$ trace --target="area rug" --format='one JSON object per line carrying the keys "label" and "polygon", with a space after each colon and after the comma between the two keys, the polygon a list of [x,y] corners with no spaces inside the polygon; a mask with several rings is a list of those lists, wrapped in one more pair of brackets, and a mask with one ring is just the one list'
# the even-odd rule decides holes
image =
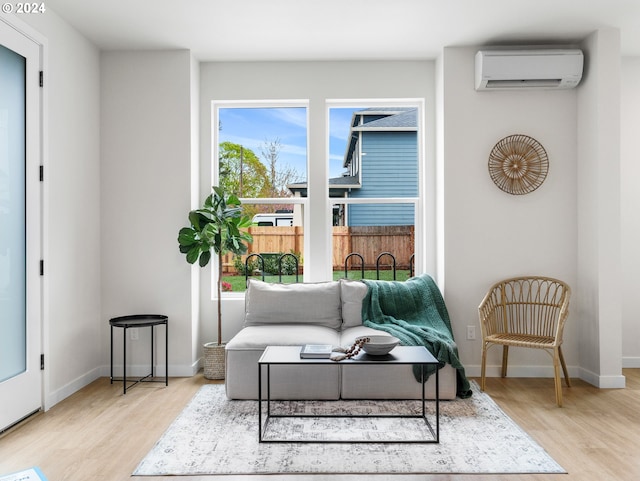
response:
{"label": "area rug", "polygon": [[[256,401],[230,401],[226,399],[223,385],[206,385],[202,387],[135,470],[134,476],[196,475],[307,474],[321,473],[332,474],[393,474],[484,473],[491,474],[514,473],[565,473],[564,469],[558,464],[484,393],[472,381],[473,397],[440,402],[440,444],[359,443],[327,444],[290,442],[274,444],[258,442],[258,417]],[[381,436],[402,439],[429,435],[424,431],[424,423],[407,420],[399,430],[396,421],[356,418],[340,420],[313,418],[274,420],[273,435],[294,437],[309,430],[317,436],[335,435]],[[344,412],[355,407],[358,413],[374,414],[379,409],[386,411],[420,409],[420,403],[411,401],[310,401],[276,403],[278,411],[314,413]]]}

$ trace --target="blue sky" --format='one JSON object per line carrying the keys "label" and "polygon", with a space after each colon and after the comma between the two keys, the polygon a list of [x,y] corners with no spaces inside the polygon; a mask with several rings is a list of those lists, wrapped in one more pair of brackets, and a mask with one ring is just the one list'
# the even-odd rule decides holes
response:
{"label": "blue sky", "polygon": [[[219,113],[221,128],[219,135],[219,142],[233,142],[251,150],[261,159],[262,146],[267,142],[279,139],[282,147],[278,162],[283,167],[287,165],[295,168],[306,180],[307,142],[306,108],[300,107],[286,107],[284,108],[220,108]],[[343,170],[342,164],[349,127],[353,108],[332,108],[330,112],[330,177],[340,176]]]}

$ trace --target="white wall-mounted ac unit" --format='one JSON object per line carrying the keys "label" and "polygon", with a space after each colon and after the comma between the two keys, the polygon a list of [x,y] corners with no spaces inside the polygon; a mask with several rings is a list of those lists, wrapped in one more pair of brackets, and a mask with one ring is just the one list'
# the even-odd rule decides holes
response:
{"label": "white wall-mounted ac unit", "polygon": [[582,78],[583,68],[583,52],[578,49],[516,49],[512,50],[482,50],[477,52],[475,59],[475,90],[536,89],[564,89],[576,87]]}

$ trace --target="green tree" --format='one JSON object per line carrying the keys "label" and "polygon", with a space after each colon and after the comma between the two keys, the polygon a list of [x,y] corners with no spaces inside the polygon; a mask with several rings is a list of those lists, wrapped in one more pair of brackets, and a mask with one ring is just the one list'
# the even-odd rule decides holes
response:
{"label": "green tree", "polygon": [[219,147],[219,161],[220,185],[226,192],[235,194],[239,197],[253,198],[266,197],[270,196],[271,188],[269,177],[266,166],[262,163],[253,151],[238,144],[227,142],[222,142]]}

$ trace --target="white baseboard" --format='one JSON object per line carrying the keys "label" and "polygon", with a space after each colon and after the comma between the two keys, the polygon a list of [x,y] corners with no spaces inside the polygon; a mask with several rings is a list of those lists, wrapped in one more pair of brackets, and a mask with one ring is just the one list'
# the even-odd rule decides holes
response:
{"label": "white baseboard", "polygon": [[58,403],[97,379],[101,376],[101,368],[96,368],[73,380],[62,387],[51,392],[45,393],[44,400],[44,410],[46,411]]}
{"label": "white baseboard", "polygon": [[[200,360],[198,360],[191,365],[175,365],[169,364],[169,377],[190,377],[195,375],[198,371],[200,367]],[[135,364],[131,365],[127,364],[127,376],[136,377],[146,376],[151,373],[149,364]],[[165,376],[165,364],[163,363],[155,366],[154,372],[155,376],[160,377]],[[114,377],[122,377],[123,371],[122,363],[118,365],[114,364]],[[108,365],[101,368],[101,373],[103,377],[110,377],[110,366]]]}
{"label": "white baseboard", "polygon": [[[44,410],[47,410],[97,379],[101,377],[110,377],[110,366],[106,365],[92,370],[66,384],[64,386],[49,393],[45,393],[44,400]],[[195,375],[200,368],[200,359],[191,365],[169,365],[169,377],[191,377]],[[127,366],[127,376],[136,377],[146,376],[149,372],[149,364],[145,365],[137,365]],[[155,370],[155,375],[162,378],[165,374],[165,365],[157,366]],[[121,377],[123,372],[122,365],[118,366],[114,365],[114,377]]]}
{"label": "white baseboard", "polygon": [[[512,365],[508,366],[507,375],[509,377],[536,378],[554,378],[554,373],[553,366],[525,366]],[[465,365],[465,372],[468,377],[480,377],[481,373],[481,365]],[[486,369],[486,377],[501,377],[501,365],[488,365]],[[579,368],[571,366],[568,366],[569,374],[572,377],[579,377]]]}
{"label": "white baseboard", "polygon": [[611,389],[626,388],[626,378],[622,375],[601,375],[585,369],[581,369],[581,372],[579,378],[599,388],[606,389]]}
{"label": "white baseboard", "polygon": [[[576,378],[581,379],[599,388],[606,389],[611,389],[624,388],[626,384],[624,375],[606,376],[600,375],[576,366],[568,366],[569,374],[570,378]],[[552,366],[508,366],[507,377],[537,378],[554,378],[554,371]],[[468,377],[480,377],[481,373],[481,365],[465,365],[465,372]],[[491,365],[486,367],[486,377],[501,377],[501,365]]]}
{"label": "white baseboard", "polygon": [[623,357],[622,362],[622,367],[625,368],[640,368],[640,357]]}

